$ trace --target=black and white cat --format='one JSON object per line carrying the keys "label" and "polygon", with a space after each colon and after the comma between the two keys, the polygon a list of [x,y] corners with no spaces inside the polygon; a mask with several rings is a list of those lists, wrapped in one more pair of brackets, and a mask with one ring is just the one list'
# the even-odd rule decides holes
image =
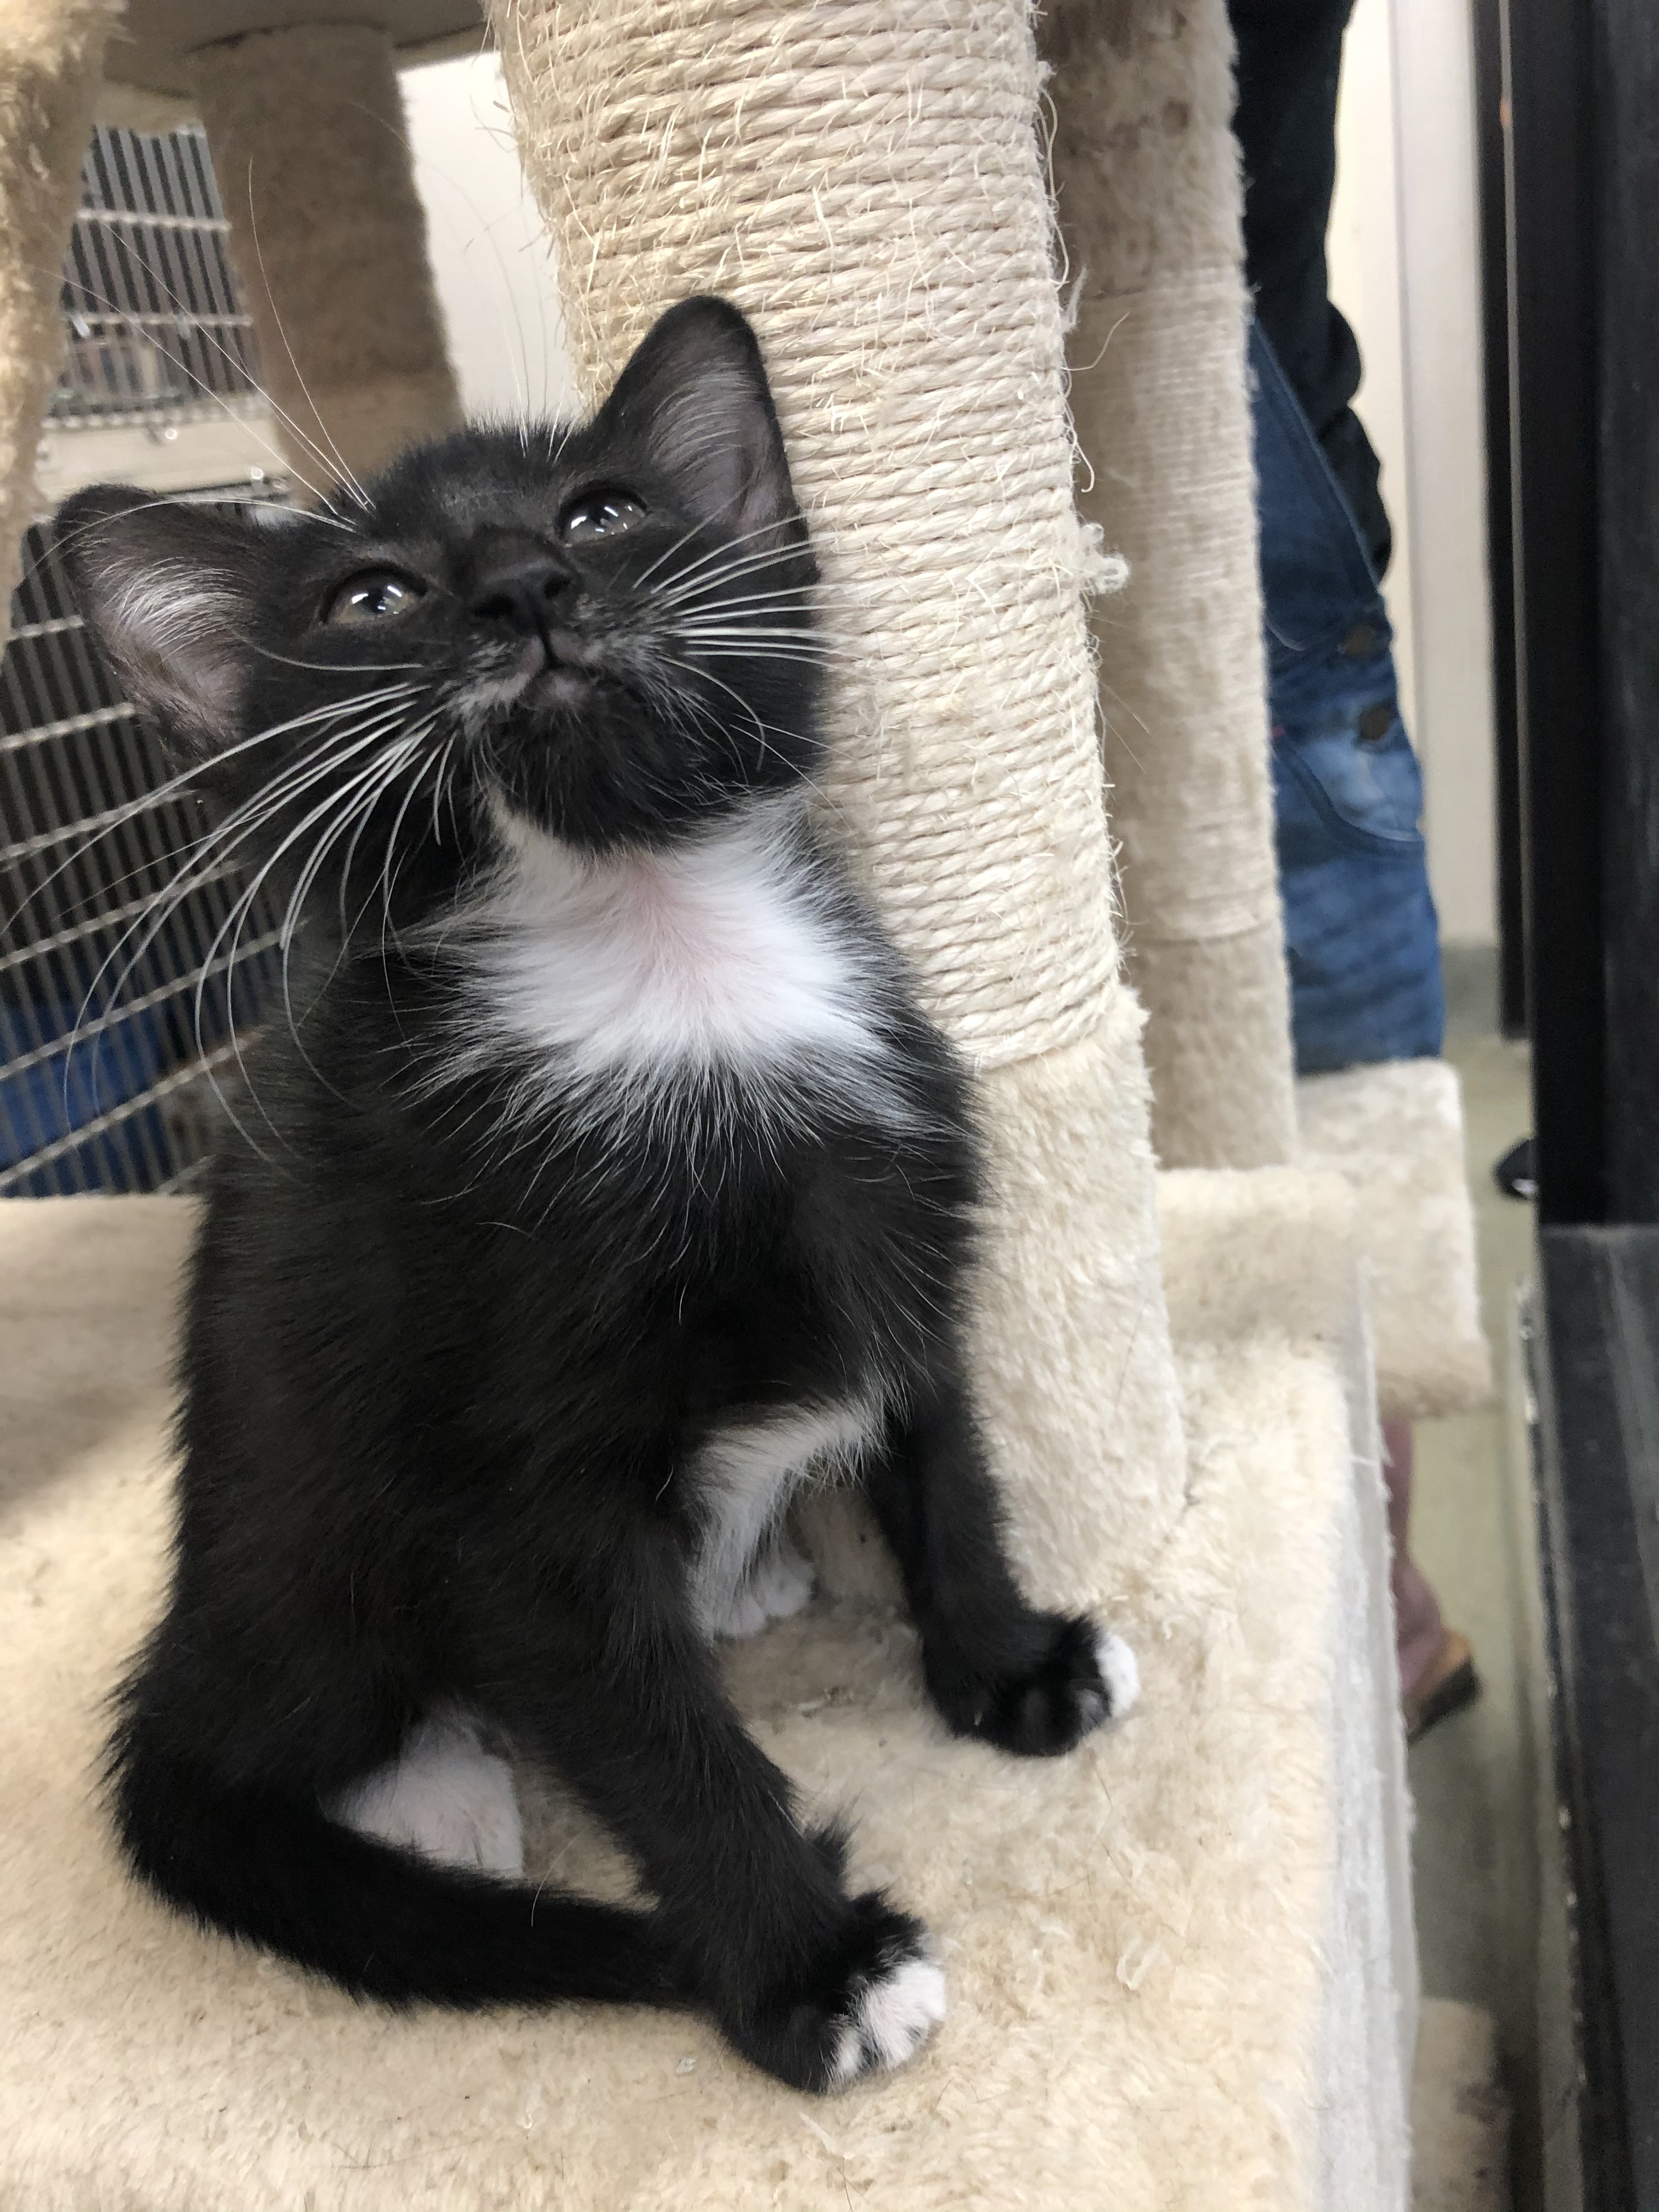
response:
{"label": "black and white cat", "polygon": [[[707,2008],[739,2051],[792,2085],[826,2090],[908,2057],[944,2013],[944,1984],[923,1927],[878,1892],[848,1894],[842,1834],[810,1828],[725,1696],[712,1641],[797,1609],[811,1585],[784,1521],[799,1484],[837,1475],[863,1483],[904,1575],[933,1698],[949,1727],[1020,1754],[1060,1753],[1135,1695],[1133,1656],[1090,1620],[1034,1610],[1015,1583],[965,1371],[962,1328],[980,1167],[965,1077],[806,807],[821,750],[813,562],[754,337],[730,306],[701,298],[663,317],[585,428],[468,430],[404,457],[365,491],[263,525],[104,487],[70,500],[58,526],[80,605],[125,682],[222,811],[195,866],[247,854],[286,916],[286,997],[257,1040],[212,1181],[186,1310],[176,1558],[168,1608],[122,1691],[109,1772],[118,1832],[138,1874],[184,1911],[377,1998],[461,2006],[586,1998]],[[508,1753],[553,1770],[632,1855],[646,1902],[625,1910],[525,1883]]]}

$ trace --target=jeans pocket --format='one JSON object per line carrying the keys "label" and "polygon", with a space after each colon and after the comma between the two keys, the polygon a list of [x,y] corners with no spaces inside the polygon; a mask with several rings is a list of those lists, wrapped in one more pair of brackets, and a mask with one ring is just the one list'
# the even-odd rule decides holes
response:
{"label": "jeans pocket", "polygon": [[1275,731],[1273,751],[1282,863],[1287,867],[1316,863],[1328,852],[1331,841],[1352,851],[1404,857],[1422,851],[1422,782],[1419,767],[1392,695],[1345,704],[1338,714],[1324,714],[1315,725],[1288,723]]}
{"label": "jeans pocket", "polygon": [[1279,855],[1298,1073],[1438,1052],[1443,1020],[1435,911],[1427,878],[1420,772],[1390,689],[1381,696],[1321,702],[1304,716],[1289,712],[1275,732],[1273,752]]}

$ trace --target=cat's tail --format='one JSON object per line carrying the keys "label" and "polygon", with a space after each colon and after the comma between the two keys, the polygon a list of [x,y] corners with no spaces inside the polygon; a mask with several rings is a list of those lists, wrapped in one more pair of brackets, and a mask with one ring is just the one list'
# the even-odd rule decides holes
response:
{"label": "cat's tail", "polygon": [[206,1766],[163,1745],[145,1719],[129,1713],[115,1735],[107,1768],[111,1806],[129,1863],[164,1899],[200,1923],[273,1951],[359,1995],[397,2004],[423,2002],[456,2008],[586,1999],[672,2007],[689,2001],[649,1913],[577,1899],[553,1889],[430,1861],[330,1820],[314,1799],[222,1783]]}

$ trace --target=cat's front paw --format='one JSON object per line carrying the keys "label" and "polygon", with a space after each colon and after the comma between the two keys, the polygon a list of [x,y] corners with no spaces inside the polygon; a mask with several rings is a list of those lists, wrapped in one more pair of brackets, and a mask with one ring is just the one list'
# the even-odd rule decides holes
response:
{"label": "cat's front paw", "polygon": [[945,2014],[945,1984],[923,1926],[874,1891],[848,1902],[847,1923],[828,1955],[796,1984],[772,1992],[764,2006],[740,2023],[727,2023],[727,2033],[745,2057],[794,2087],[823,2093],[843,2090],[869,2074],[899,2068],[915,2056]]}
{"label": "cat's front paw", "polygon": [[935,1692],[945,1717],[959,1733],[972,1735],[1020,1756],[1053,1756],[1068,1752],[1087,1734],[1127,1712],[1139,1696],[1139,1670],[1133,1651],[1122,1639],[1086,1617],[1036,1616],[1028,1650],[1015,1662],[977,1680],[937,1685]]}

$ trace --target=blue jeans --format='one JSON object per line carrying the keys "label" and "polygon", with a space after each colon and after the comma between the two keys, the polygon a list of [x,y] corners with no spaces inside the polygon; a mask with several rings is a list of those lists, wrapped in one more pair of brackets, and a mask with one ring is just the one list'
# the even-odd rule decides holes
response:
{"label": "blue jeans", "polygon": [[1260,326],[1251,330],[1250,352],[1279,867],[1285,915],[1296,1062],[1299,1074],[1440,1052],[1444,1018],[1437,919],[1427,878],[1419,769],[1401,719],[1389,626],[1379,587],[1346,501]]}

